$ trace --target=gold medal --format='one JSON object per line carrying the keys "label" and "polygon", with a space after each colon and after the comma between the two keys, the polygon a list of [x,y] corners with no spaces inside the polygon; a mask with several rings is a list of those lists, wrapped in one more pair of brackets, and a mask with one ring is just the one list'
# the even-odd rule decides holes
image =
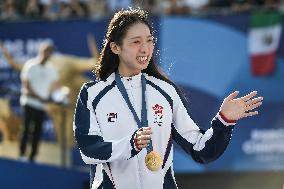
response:
{"label": "gold medal", "polygon": [[162,166],[162,162],[163,164],[161,156],[158,152],[152,151],[146,155],[145,160],[146,165],[149,170],[154,171],[158,171]]}

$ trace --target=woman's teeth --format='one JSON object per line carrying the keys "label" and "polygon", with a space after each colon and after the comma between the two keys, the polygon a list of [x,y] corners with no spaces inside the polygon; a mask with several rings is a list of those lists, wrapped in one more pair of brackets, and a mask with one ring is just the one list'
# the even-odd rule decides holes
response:
{"label": "woman's teeth", "polygon": [[146,56],[141,56],[137,57],[137,60],[140,62],[145,62],[146,61],[148,57]]}

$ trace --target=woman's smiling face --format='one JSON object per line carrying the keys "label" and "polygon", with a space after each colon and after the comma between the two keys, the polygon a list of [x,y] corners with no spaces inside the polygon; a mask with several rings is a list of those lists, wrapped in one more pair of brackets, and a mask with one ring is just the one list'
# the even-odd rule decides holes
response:
{"label": "woman's smiling face", "polygon": [[153,51],[154,47],[154,40],[149,28],[146,24],[142,23],[136,23],[128,28],[127,32],[122,41],[121,46],[116,45],[115,55],[116,53],[119,57],[119,61],[120,60],[118,69],[120,74],[123,76],[131,76],[139,74],[142,70],[146,69],[152,56]]}

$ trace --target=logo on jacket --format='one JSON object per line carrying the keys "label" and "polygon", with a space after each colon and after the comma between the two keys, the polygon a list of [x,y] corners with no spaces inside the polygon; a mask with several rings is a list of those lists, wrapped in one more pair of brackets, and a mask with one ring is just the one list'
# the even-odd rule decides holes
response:
{"label": "logo on jacket", "polygon": [[164,109],[163,106],[159,105],[160,104],[155,104],[152,108],[154,112],[154,119],[155,117],[154,123],[158,125],[158,126],[162,126],[163,110]]}
{"label": "logo on jacket", "polygon": [[117,119],[117,113],[109,113],[107,114],[108,118],[108,122],[115,122]]}

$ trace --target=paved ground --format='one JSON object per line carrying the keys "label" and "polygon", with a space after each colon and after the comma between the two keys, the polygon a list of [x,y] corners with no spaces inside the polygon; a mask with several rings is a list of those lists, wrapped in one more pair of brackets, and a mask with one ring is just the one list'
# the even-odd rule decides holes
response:
{"label": "paved ground", "polygon": [[[39,147],[39,151],[38,155],[36,159],[36,162],[44,164],[52,165],[61,166],[61,149],[59,145],[55,143],[52,143],[42,142]],[[9,158],[17,160],[19,157],[18,158],[19,151],[18,146],[19,146],[17,142],[12,142],[6,141],[0,143],[0,157]],[[71,161],[70,160],[66,160],[67,164]],[[27,152],[29,152],[29,147]]]}

